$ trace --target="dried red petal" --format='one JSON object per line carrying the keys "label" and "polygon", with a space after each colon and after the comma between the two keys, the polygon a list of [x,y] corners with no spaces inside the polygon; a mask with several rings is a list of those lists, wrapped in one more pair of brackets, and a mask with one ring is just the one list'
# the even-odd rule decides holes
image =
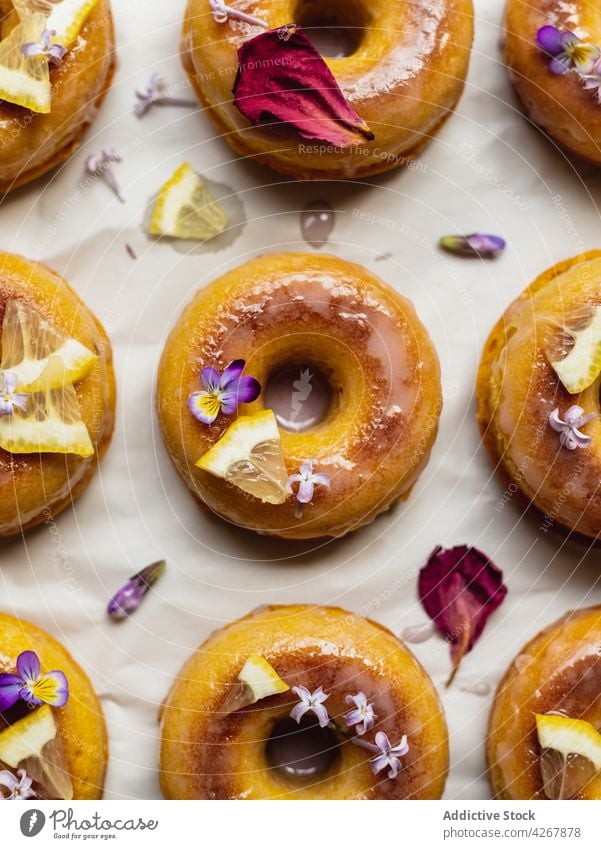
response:
{"label": "dried red petal", "polygon": [[471,650],[481,634],[488,618],[502,603],[507,593],[502,571],[495,566],[485,554],[473,547],[459,546],[444,551],[439,545],[431,554],[426,565],[419,571],[418,590],[422,605],[439,630],[450,643],[453,669],[446,686],[452,682],[463,656]]}
{"label": "dried red petal", "polygon": [[286,27],[266,31],[243,43],[239,50],[239,67],[233,90],[235,105],[252,124],[282,122],[295,128],[304,139],[324,141],[342,149],[363,140],[371,140],[375,137],[365,122],[351,108],[326,63],[303,31],[292,24]]}

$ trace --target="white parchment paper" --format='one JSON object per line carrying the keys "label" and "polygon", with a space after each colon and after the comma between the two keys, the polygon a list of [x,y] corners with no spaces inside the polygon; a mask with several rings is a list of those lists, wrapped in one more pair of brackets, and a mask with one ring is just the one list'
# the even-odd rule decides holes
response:
{"label": "white parchment paper", "polygon": [[[486,551],[504,571],[510,592],[448,692],[441,687],[449,669],[448,647],[437,636],[413,648],[440,688],[451,732],[452,768],[447,787],[447,798],[488,798],[482,746],[491,697],[463,691],[481,683],[494,687],[521,644],[571,607],[600,602],[599,556],[546,535],[503,494],[480,444],[474,416],[473,385],[480,352],[489,329],[510,300],[550,263],[599,245],[600,174],[570,162],[522,118],[500,57],[501,0],[477,0],[477,34],[467,88],[457,111],[412,170],[392,172],[368,183],[296,184],[235,157],[200,110],[155,107],[141,122],[133,116],[134,89],[157,70],[189,95],[178,52],[184,0],[167,4],[152,0],[114,2],[120,61],[115,83],[82,149],[55,174],[9,197],[0,207],[1,248],[45,261],[69,280],[107,327],[114,346],[119,389],[117,425],[113,444],[95,480],[73,509],[21,539],[2,544],[0,559],[1,608],[41,625],[62,640],[92,678],[101,697],[109,726],[111,754],[106,795],[110,798],[157,798],[157,709],[181,663],[213,629],[263,603],[310,602],[335,604],[370,615],[397,632],[426,620],[416,597],[415,574],[435,545],[474,544]],[[311,249],[299,236],[299,212],[310,200],[327,199],[338,212],[329,251],[368,267],[413,301],[436,343],[442,364],[445,400],[440,433],[431,461],[408,502],[352,537],[318,547],[289,545],[241,532],[201,513],[172,468],[163,448],[154,413],[154,384],[159,355],[169,329],[193,292],[218,274],[264,251]],[[244,207],[247,223],[221,252],[188,252],[151,242],[140,229],[148,200],[184,159],[213,181],[233,187]],[[118,626],[105,617],[106,601],[128,576],[163,556],[170,566],[154,592],[130,621]],[[443,233],[494,232],[509,240],[505,255],[496,262],[468,261],[442,255],[435,245]],[[121,205],[103,184],[85,182],[85,156],[111,144],[123,153],[123,162],[115,167],[127,202]],[[126,243],[137,252],[137,262],[127,256]]]}

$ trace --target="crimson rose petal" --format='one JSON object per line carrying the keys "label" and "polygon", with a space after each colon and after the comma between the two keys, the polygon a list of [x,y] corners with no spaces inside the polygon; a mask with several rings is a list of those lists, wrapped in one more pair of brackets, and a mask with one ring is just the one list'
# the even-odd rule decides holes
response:
{"label": "crimson rose petal", "polygon": [[418,591],[422,605],[439,630],[450,643],[453,668],[446,686],[451,683],[465,654],[471,650],[482,633],[488,618],[502,603],[507,593],[502,571],[495,566],[485,554],[473,547],[459,546],[445,550],[438,546],[431,554],[426,564],[420,571],[418,582]]}
{"label": "crimson rose petal", "polygon": [[235,107],[254,125],[277,121],[292,125],[304,139],[323,141],[340,148],[345,148],[364,140],[371,140],[375,137],[365,122],[349,105],[328,66],[304,32],[292,23],[286,27],[266,31],[243,43],[239,50],[239,67],[233,90]]}

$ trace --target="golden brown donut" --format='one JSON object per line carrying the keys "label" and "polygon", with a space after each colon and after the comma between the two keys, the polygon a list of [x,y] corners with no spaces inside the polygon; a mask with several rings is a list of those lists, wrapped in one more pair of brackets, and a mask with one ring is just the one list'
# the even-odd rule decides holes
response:
{"label": "golden brown donut", "polygon": [[[399,498],[406,497],[427,461],[436,435],[442,402],[438,360],[433,344],[410,303],[362,267],[331,256],[295,253],[261,256],[232,271],[200,290],[184,311],[168,339],[159,364],[157,406],[163,437],[172,461],[192,493],[217,514],[242,527],[291,539],[338,536],[367,524]],[[309,367],[325,376],[330,388],[330,404],[325,419],[302,433],[279,428],[288,475],[296,473],[302,464],[315,459],[318,470],[331,476],[331,489],[316,489],[312,505],[298,519],[294,497],[278,504],[265,503],[226,481],[196,467],[196,462],[220,439],[236,417],[220,415],[211,426],[196,421],[188,407],[188,397],[200,388],[199,371],[208,365],[222,371],[230,361],[246,360],[246,373],[255,377],[265,389],[271,376],[289,367]],[[257,400],[243,407],[244,416],[266,409],[265,390]]]}
{"label": "golden brown donut", "polygon": [[[570,612],[540,633],[524,647],[511,664],[497,690],[490,717],[486,747],[490,782],[496,798],[525,800],[546,798],[541,771],[541,747],[538,739],[535,714],[543,715],[559,713],[571,718],[585,720],[598,729],[601,725],[601,658],[598,651],[601,640],[601,607],[597,606]],[[581,799],[601,799],[601,773],[571,797]]]}
{"label": "golden brown donut", "polygon": [[88,374],[74,385],[83,420],[88,430],[95,454],[86,458],[72,454],[13,454],[0,449],[0,536],[8,536],[40,523],[51,520],[83,492],[90,482],[109,444],[113,432],[116,394],[110,342],[99,322],[64,280],[44,265],[8,253],[0,253],[0,328],[4,317],[5,305],[9,299],[16,299],[33,308],[67,336],[77,339],[98,357]]}
{"label": "golden brown donut", "polygon": [[[428,675],[404,644],[384,627],[336,607],[266,606],[214,633],[186,662],[161,709],[160,783],[166,799],[434,799],[442,796],[448,768],[448,742],[446,725],[439,699]],[[299,697],[291,690],[262,699],[250,706],[228,713],[226,700],[235,687],[238,674],[251,655],[261,655],[290,687],[302,686],[313,692],[323,686],[329,718],[337,730],[315,728],[315,718],[307,715],[299,725],[288,717]],[[375,774],[369,762],[374,753],[349,741],[343,716],[350,708],[346,696],[362,691],[377,712],[375,723],[358,740],[371,742],[377,732],[384,732],[394,747],[405,733],[409,748],[394,779],[384,769]],[[313,746],[330,761],[305,778],[277,768],[272,736],[302,734],[303,727],[316,736]]]}
{"label": "golden brown donut", "polygon": [[262,32],[262,28],[232,18],[222,25],[214,20],[207,0],[189,0],[185,17],[182,50],[183,62],[202,106],[230,146],[242,156],[252,157],[281,173],[300,178],[361,178],[400,166],[415,156],[431,139],[453,111],[462,91],[467,71],[473,33],[472,0],[420,0],[409,4],[401,0],[332,0],[326,6],[313,2],[294,3],[289,0],[234,2],[233,6],[266,22],[271,29],[294,22],[306,26],[309,38],[313,26],[353,27],[359,41],[351,56],[326,60],[348,102],[375,134],[375,140],[340,150],[316,141],[305,141],[292,130],[253,128],[232,103],[232,91],[238,66],[237,50],[244,41]]}
{"label": "golden brown donut", "polygon": [[[0,672],[14,672],[15,662],[20,653],[33,650],[39,656],[42,672],[59,669],[66,675],[69,687],[69,698],[64,707],[52,709],[52,715],[58,728],[65,769],[70,776],[73,787],[73,798],[94,800],[102,798],[108,755],[107,733],[101,705],[87,676],[62,645],[54,638],[36,626],[0,612]],[[10,726],[17,718],[27,715],[27,709],[15,712],[14,707],[10,713],[0,714],[0,751],[7,720]],[[0,770],[7,767],[0,765]]]}
{"label": "golden brown donut", "polygon": [[[0,101],[0,192],[7,192],[44,174],[70,157],[79,145],[86,131],[94,119],[111,82],[115,66],[113,21],[109,0],[100,0],[88,16],[76,41],[59,65],[50,69],[52,88],[52,106],[50,114],[39,114],[6,101]],[[5,13],[12,10],[12,0],[0,0],[0,11]]]}
{"label": "golden brown donut", "polygon": [[586,435],[592,439],[591,445],[571,450],[561,447],[560,436],[549,424],[549,416],[556,407],[562,416],[575,404],[590,414],[600,412],[599,377],[580,394],[569,394],[550,363],[550,353],[558,333],[582,319],[582,311],[601,305],[601,251],[593,251],[557,264],[543,273],[510,305],[492,331],[485,345],[477,380],[478,419],[486,448],[507,489],[508,498],[519,492],[543,514],[541,528],[546,532],[556,525],[596,540],[601,532],[601,421],[598,416],[585,426]]}
{"label": "golden brown donut", "polygon": [[584,41],[601,45],[601,20],[598,5],[584,0],[561,4],[553,0],[508,0],[506,8],[504,56],[512,82],[528,116],[563,148],[597,164],[601,164],[601,107],[592,94],[584,89],[582,82],[576,74],[554,75],[549,71],[549,59],[536,44],[536,35],[541,26],[552,25],[561,30],[575,31]]}

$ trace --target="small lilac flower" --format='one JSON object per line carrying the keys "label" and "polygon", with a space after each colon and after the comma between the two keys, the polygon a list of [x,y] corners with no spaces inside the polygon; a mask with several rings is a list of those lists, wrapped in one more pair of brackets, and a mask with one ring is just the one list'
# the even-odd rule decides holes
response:
{"label": "small lilac flower", "polygon": [[392,746],[387,735],[384,732],[380,731],[375,734],[375,745],[367,743],[363,745],[373,751],[378,753],[375,757],[370,760],[371,769],[376,775],[385,768],[390,767],[388,774],[388,778],[395,779],[401,766],[400,758],[406,755],[409,751],[409,747],[406,734],[404,735],[396,746]]}
{"label": "small lilac flower", "polygon": [[361,691],[354,695],[347,695],[346,700],[347,704],[354,704],[355,707],[344,716],[346,722],[348,727],[354,727],[357,734],[361,736],[374,726],[376,715],[374,711],[373,704],[368,703],[366,695]]}
{"label": "small lilac flower", "polygon": [[150,565],[128,580],[125,585],[121,587],[109,603],[107,610],[109,616],[115,620],[123,620],[132,614],[138,607],[145,596],[165,570],[166,566],[166,561],[160,561]]}
{"label": "small lilac flower", "polygon": [[579,406],[573,405],[565,412],[565,420],[562,420],[559,415],[559,408],[554,409],[549,416],[549,424],[552,429],[560,433],[560,444],[569,450],[585,447],[591,443],[592,437],[582,433],[579,429],[596,417],[596,413],[585,414],[585,410]]}
{"label": "small lilac flower", "polygon": [[3,374],[3,390],[0,390],[0,416],[9,415],[13,415],[15,407],[19,408],[20,410],[25,411],[27,405],[28,393],[19,393],[15,392],[18,384],[18,376],[15,372],[5,371]]}
{"label": "small lilac flower", "polygon": [[195,107],[197,104],[195,100],[175,97],[169,95],[164,77],[160,73],[156,72],[151,75],[147,87],[137,89],[135,93],[137,98],[137,102],[134,107],[134,112],[138,117],[142,117],[153,105],[165,105]]}
{"label": "small lilac flower", "polygon": [[269,24],[262,20],[237,10],[231,6],[227,5],[221,0],[210,0],[210,7],[213,12],[213,16],[216,22],[222,24],[227,22],[230,17],[252,24],[260,26],[266,29],[269,29]]}
{"label": "small lilac flower", "polygon": [[32,789],[33,779],[27,775],[24,769],[19,769],[16,776],[11,772],[7,770],[0,771],[0,788],[8,789],[8,795],[4,795],[2,790],[0,789],[0,800],[13,800],[34,798],[37,794]]}
{"label": "small lilac flower", "polygon": [[601,58],[595,64],[590,74],[582,76],[584,89],[591,92],[596,99],[597,103],[601,105]]}
{"label": "small lilac flower", "polygon": [[7,673],[0,674],[0,713],[4,712],[14,705],[19,699],[34,707],[44,703],[56,707],[63,707],[67,702],[69,695],[69,687],[67,679],[63,672],[57,670],[42,674],[39,656],[34,651],[25,651],[19,655],[16,662],[17,674]]}
{"label": "small lilac flower", "polygon": [[296,496],[298,504],[296,515],[300,517],[303,505],[311,502],[313,498],[315,486],[323,486],[330,489],[330,476],[324,473],[313,473],[316,460],[308,460],[299,467],[299,472],[289,476],[287,484],[287,489],[290,494],[293,494],[293,483],[299,484]]}
{"label": "small lilac flower", "polygon": [[504,239],[495,235],[475,233],[467,236],[455,235],[450,235],[441,237],[439,243],[442,248],[457,255],[472,258],[493,259],[500,255],[507,245]]}
{"label": "small lilac flower", "polygon": [[598,47],[584,42],[574,33],[568,30],[562,31],[550,24],[539,29],[536,36],[536,44],[546,53],[552,57],[549,66],[550,71],[554,74],[561,75],[572,69],[583,75],[590,74],[601,53]]}
{"label": "small lilac flower", "polygon": [[299,724],[304,715],[309,712],[313,712],[318,719],[320,727],[327,727],[330,721],[327,709],[323,703],[329,698],[329,694],[325,694],[321,685],[313,693],[303,686],[292,687],[292,692],[299,696],[300,702],[290,711],[290,716]]}
{"label": "small lilac flower", "polygon": [[86,159],[85,168],[90,175],[104,179],[114,193],[121,202],[125,202],[113,171],[111,167],[111,163],[118,163],[122,161],[122,157],[115,148],[109,147],[101,151],[100,154],[92,154]]}
{"label": "small lilac flower", "polygon": [[200,378],[204,390],[191,394],[188,403],[191,414],[201,422],[209,425],[213,423],[219,414],[230,415],[234,413],[241,402],[247,404],[255,401],[261,391],[261,385],[255,378],[248,376],[242,376],[245,366],[245,360],[235,360],[228,365],[221,376],[216,369],[207,366],[201,370]]}
{"label": "small lilac flower", "polygon": [[52,30],[44,29],[41,35],[41,39],[40,43],[32,42],[28,42],[22,45],[20,49],[23,56],[28,57],[39,55],[44,55],[48,58],[48,62],[53,65],[59,65],[68,51],[67,48],[59,44],[51,43],[51,39],[56,35],[56,31]]}

